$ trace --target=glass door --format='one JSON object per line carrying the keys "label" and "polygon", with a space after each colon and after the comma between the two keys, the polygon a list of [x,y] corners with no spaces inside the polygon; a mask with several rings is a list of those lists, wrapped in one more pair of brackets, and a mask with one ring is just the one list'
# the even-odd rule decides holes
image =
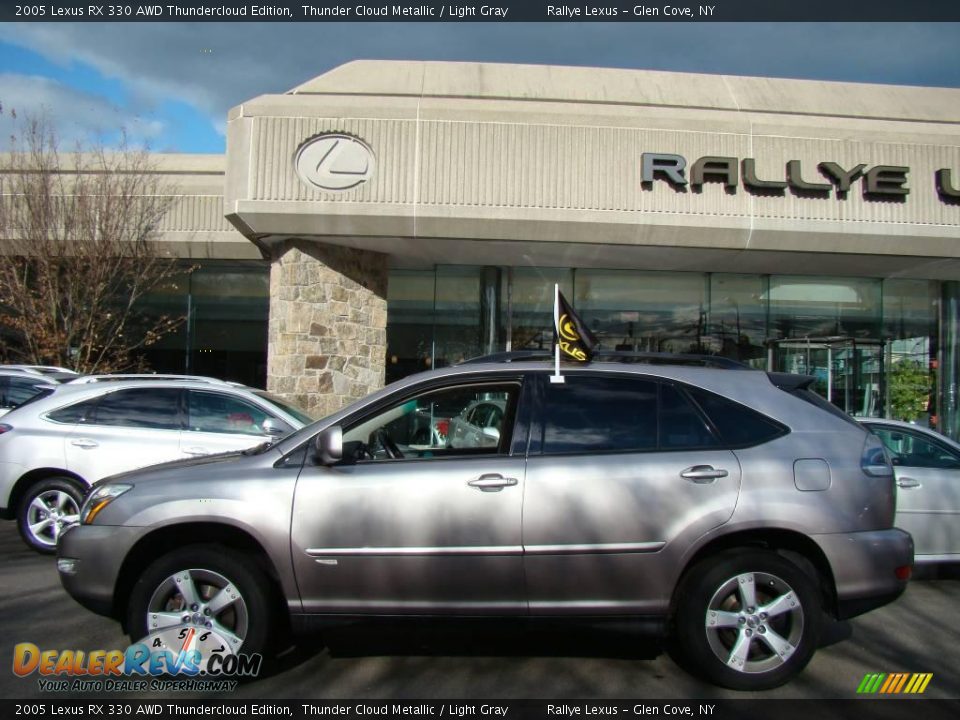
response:
{"label": "glass door", "polygon": [[768,357],[768,370],[810,375],[817,378],[811,389],[853,416],[882,417],[884,413],[885,380],[884,371],[884,342],[880,340],[831,337],[822,338],[789,339],[773,341],[770,345]]}

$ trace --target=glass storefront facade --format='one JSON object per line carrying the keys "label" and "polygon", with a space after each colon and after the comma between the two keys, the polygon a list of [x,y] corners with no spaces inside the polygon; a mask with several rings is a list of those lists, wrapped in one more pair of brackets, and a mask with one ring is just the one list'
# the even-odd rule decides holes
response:
{"label": "glass storefront facade", "polygon": [[[852,415],[894,417],[951,429],[957,402],[949,379],[937,372],[942,328],[951,326],[941,311],[956,311],[958,292],[952,306],[943,299],[954,284],[919,280],[587,269],[439,266],[429,270],[391,271],[388,297],[387,382],[421,370],[449,365],[471,357],[502,350],[551,349],[553,288],[556,282],[605,349],[708,354],[729,357],[762,369],[815,375],[818,392]],[[938,418],[936,398],[945,398],[947,418]],[[956,352],[944,353],[957,365]]]}
{"label": "glass storefront facade", "polygon": [[[486,266],[437,266],[429,270],[391,270],[388,293],[386,382],[414,373],[500,350],[551,349],[553,340],[553,287],[556,282],[606,349],[722,355],[762,369],[815,375],[816,391],[853,415],[891,417],[933,425],[955,438],[960,432],[960,399],[955,388],[960,369],[956,326],[960,317],[960,283],[912,280],[557,268],[517,268]],[[186,318],[178,330],[147,350],[148,361],[155,371],[217,376],[259,387],[265,386],[269,303],[269,263],[207,261],[146,301],[149,312]]]}
{"label": "glass storefront facade", "polygon": [[141,309],[150,314],[184,318],[178,329],[147,349],[145,356],[150,367],[158,372],[212,376],[257,387],[266,387],[266,376],[269,298],[269,262],[204,261],[162,289],[153,293],[142,302]]}

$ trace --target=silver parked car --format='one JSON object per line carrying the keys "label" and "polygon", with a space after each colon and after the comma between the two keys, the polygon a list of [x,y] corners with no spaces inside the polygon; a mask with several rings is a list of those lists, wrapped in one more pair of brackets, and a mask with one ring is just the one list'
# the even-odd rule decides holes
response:
{"label": "silver parked car", "polygon": [[[58,568],[64,587],[81,605],[121,621],[131,638],[169,636],[171,645],[191,627],[234,651],[265,652],[287,621],[295,633],[320,623],[355,616],[498,616],[583,621],[632,619],[657,632],[671,633],[685,665],[714,682],[731,688],[762,689],[785,683],[805,666],[817,647],[823,611],[844,619],[890,602],[904,590],[912,565],[910,535],[894,527],[894,474],[878,438],[806,389],[813,378],[682,364],[597,362],[564,370],[564,383],[550,382],[551,364],[510,359],[473,362],[404,379],[270,446],[211,459],[191,460],[133,473],[98,484],[82,507],[80,524],[66,530],[58,547]],[[459,445],[416,442],[423,423],[435,408],[455,417],[492,399],[503,412],[495,444],[481,431]]]}
{"label": "silver parked car", "polygon": [[209,378],[153,375],[142,376],[110,375],[82,377],[55,387],[46,397],[36,399],[4,416],[0,425],[0,516],[17,521],[23,541],[40,552],[53,552],[63,527],[79,518],[79,507],[90,484],[110,475],[180,458],[245,449],[304,426],[312,420],[296,408],[264,392]]}
{"label": "silver parked car", "polygon": [[914,536],[916,563],[960,562],[960,445],[935,431],[904,422],[865,418],[860,421],[880,437],[890,453],[898,487],[896,524]]}
{"label": "silver parked car", "polygon": [[22,370],[18,368],[0,367],[0,418],[19,406],[50,393],[60,383],[37,372]]}

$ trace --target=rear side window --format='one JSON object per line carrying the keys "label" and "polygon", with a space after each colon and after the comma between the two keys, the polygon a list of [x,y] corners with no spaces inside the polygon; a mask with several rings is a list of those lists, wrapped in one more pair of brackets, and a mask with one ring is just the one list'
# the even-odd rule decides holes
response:
{"label": "rear side window", "polygon": [[697,388],[687,388],[687,391],[704,412],[719,433],[725,447],[747,447],[761,444],[787,433],[786,427],[745,406]]}
{"label": "rear side window", "polygon": [[112,392],[103,396],[97,404],[93,419],[87,418],[88,424],[159,429],[180,429],[180,390],[172,388],[134,388]]}
{"label": "rear side window", "polygon": [[639,451],[656,449],[658,440],[657,421],[658,388],[655,382],[641,379],[567,376],[565,383],[547,385],[543,421],[544,426],[543,451],[548,454],[608,451]]}
{"label": "rear side window", "polygon": [[67,424],[74,424],[84,422],[88,419],[92,419],[96,404],[98,399],[95,399],[73,404],[48,413],[47,418],[55,422]]}
{"label": "rear side window", "polygon": [[7,379],[9,384],[4,393],[3,404],[6,407],[17,407],[38,396],[38,395],[49,394],[53,389],[45,383],[40,383],[33,379],[29,378],[17,378],[11,377]]}
{"label": "rear side window", "polygon": [[684,449],[703,449],[717,447],[720,443],[708,426],[704,417],[690,401],[685,393],[672,385],[664,383],[661,387],[660,426],[659,432],[660,448],[665,450]]}

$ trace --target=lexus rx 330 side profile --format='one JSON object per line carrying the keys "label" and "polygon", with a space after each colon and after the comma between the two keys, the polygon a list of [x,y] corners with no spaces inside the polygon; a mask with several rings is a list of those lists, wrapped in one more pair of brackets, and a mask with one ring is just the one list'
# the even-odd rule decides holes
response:
{"label": "lexus rx 330 side profile", "polygon": [[[784,683],[806,666],[817,646],[823,612],[844,619],[892,601],[905,589],[913,555],[911,536],[894,528],[894,474],[879,439],[805,389],[812,378],[681,364],[596,362],[563,370],[563,382],[553,381],[549,362],[471,362],[407,378],[269,446],[221,457],[191,460],[119,476],[97,485],[58,547],[58,567],[64,587],[81,605],[120,621],[134,640],[163,629],[198,627],[215,630],[237,652],[264,652],[283,626],[298,632],[321,622],[359,616],[495,616],[582,621],[629,618],[671,636],[685,665],[711,681],[730,688],[763,689]],[[439,407],[447,418],[472,418],[477,407],[497,416],[495,434],[483,422],[456,442],[425,441],[417,433]]]}

